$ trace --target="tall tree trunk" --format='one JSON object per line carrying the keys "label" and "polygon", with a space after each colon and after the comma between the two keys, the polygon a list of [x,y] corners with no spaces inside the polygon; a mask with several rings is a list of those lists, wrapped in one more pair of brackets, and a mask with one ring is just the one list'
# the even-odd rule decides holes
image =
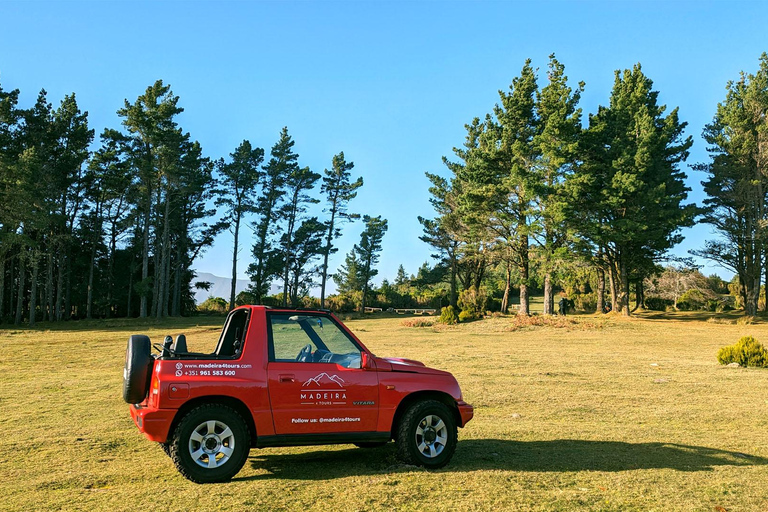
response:
{"label": "tall tree trunk", "polygon": [[54,304],[54,288],[53,283],[54,279],[53,275],[54,263],[53,255],[50,251],[47,256],[46,283],[46,287],[45,291],[46,295],[46,308],[48,321],[53,322],[54,320],[54,313],[55,309]]}
{"label": "tall tree trunk", "polygon": [[55,321],[62,321],[64,298],[64,278],[65,266],[63,244],[59,243],[59,251],[60,251],[58,260],[57,284],[55,304]]}
{"label": "tall tree trunk", "polygon": [[[9,292],[8,311],[8,316],[9,320],[14,317],[14,286],[16,279],[16,273],[18,269],[14,264],[13,258],[9,258],[9,281],[8,288]],[[4,314],[6,312],[0,312],[0,315]]]}
{"label": "tall tree trunk", "polygon": [[331,209],[331,218],[329,222],[329,227],[328,234],[326,238],[326,246],[324,249],[324,257],[322,270],[321,287],[321,309],[325,307],[325,293],[327,281],[329,255],[331,248],[335,220],[336,208],[335,200]]}
{"label": "tall tree trunk", "polygon": [[90,260],[89,267],[89,273],[87,289],[87,297],[86,318],[91,320],[92,316],[93,288],[94,272],[95,263],[96,247],[93,243],[91,250]]}
{"label": "tall tree trunk", "polygon": [[35,250],[32,255],[31,262],[32,265],[31,288],[29,310],[29,326],[34,328],[36,321],[37,295],[38,276],[39,270],[38,259],[38,255]]}
{"label": "tall tree trunk", "polygon": [[288,302],[288,293],[289,281],[290,267],[292,263],[292,239],[296,213],[293,211],[289,222],[288,227],[284,236],[286,237],[286,249],[284,253],[285,265],[283,275],[284,282],[283,291],[283,307],[287,306]]}
{"label": "tall tree trunk", "polygon": [[162,259],[162,233],[158,236],[156,236],[154,253],[152,258],[154,266],[153,294],[152,297],[151,311],[150,316],[157,318],[159,314],[160,294],[162,283],[162,279],[161,272],[164,267],[164,263]]}
{"label": "tall tree trunk", "polygon": [[605,304],[604,300],[605,296],[605,271],[601,266],[597,266],[597,301],[596,312],[602,314],[605,310]]}
{"label": "tall tree trunk", "polygon": [[546,315],[555,315],[554,302],[554,296],[550,273],[546,273],[544,280],[544,298],[543,313]]}
{"label": "tall tree trunk", "polygon": [[135,272],[135,265],[132,257],[130,269],[130,273],[128,285],[127,301],[126,306],[126,318],[131,318],[132,306],[131,308],[132,294],[133,276]]}
{"label": "tall tree trunk", "polygon": [[451,269],[450,292],[450,305],[457,309],[457,273],[458,275],[457,267],[457,263],[455,257],[451,257]]}
{"label": "tall tree trunk", "polygon": [[[230,293],[229,310],[230,311],[235,307],[237,276],[237,263],[239,239],[239,233],[241,218],[241,216],[238,212],[235,217],[234,243],[233,252],[232,273],[232,277]],[[325,276],[323,276],[323,288],[321,288],[321,308],[324,307],[324,296]],[[326,263],[327,261],[327,255],[326,257]]]}
{"label": "tall tree trunk", "polygon": [[[152,197],[151,189],[148,188],[144,216],[142,254],[142,287],[140,301],[140,318],[146,318],[148,315],[148,296],[146,288],[149,274],[149,230],[152,205]],[[130,313],[130,302],[129,304],[129,315]]]}
{"label": "tall tree trunk", "polygon": [[764,283],[765,283],[763,288],[765,299],[762,311],[764,312],[768,312],[768,261],[766,261],[766,268],[764,272]]}
{"label": "tall tree trunk", "polygon": [[509,302],[509,298],[511,286],[511,264],[508,260],[506,263],[506,274],[505,288],[503,296],[501,303],[501,313],[505,314],[508,312]]}
{"label": "tall tree trunk", "polygon": [[23,303],[25,288],[25,282],[26,274],[24,249],[22,248],[19,255],[18,285],[16,309],[14,325],[20,325],[23,317]]}
{"label": "tall tree trunk", "polygon": [[628,271],[626,263],[626,255],[622,252],[620,255],[620,270],[619,268],[621,286],[619,298],[621,306],[621,310],[624,316],[630,316],[631,312],[629,306],[629,286]]}
{"label": "tall tree trunk", "polygon": [[611,299],[611,308],[612,312],[619,312],[620,306],[618,302],[617,283],[617,278],[615,266],[613,262],[609,262],[609,274],[608,272],[609,279],[609,284]]}
{"label": "tall tree trunk", "polygon": [[180,241],[177,245],[176,250],[177,255],[176,260],[173,301],[172,315],[175,317],[181,316],[181,288],[183,277],[182,244]]}
{"label": "tall tree trunk", "polygon": [[[519,241],[519,269],[521,282],[520,285],[520,303],[518,313],[519,315],[528,316],[530,313],[528,283],[529,279],[529,245],[527,233],[521,233]],[[520,222],[520,226],[527,226],[526,215],[521,215]]]}
{"label": "tall tree trunk", "polygon": [[162,269],[161,267],[158,295],[159,304],[157,314],[159,318],[168,317],[168,312],[170,261],[170,205],[171,201],[170,192],[170,185],[165,197],[165,212],[162,247]]}
{"label": "tall tree trunk", "polygon": [[71,259],[67,255],[65,259],[66,263],[65,274],[65,284],[66,288],[65,290],[63,319],[67,321],[71,319],[72,314],[71,301],[71,264],[70,266]]}
{"label": "tall tree trunk", "polygon": [[5,286],[5,257],[4,253],[0,255],[0,324],[4,323],[3,322],[4,310]]}
{"label": "tall tree trunk", "polygon": [[639,309],[641,310],[644,309],[644,288],[643,279],[641,278],[636,281],[635,295],[636,301],[635,307],[632,310],[633,313]]}
{"label": "tall tree trunk", "polygon": [[[116,238],[117,236],[114,222],[113,224],[112,222],[109,250],[108,270],[107,281],[107,303],[106,318],[111,318],[114,298],[113,296],[114,282],[114,265],[116,245]],[[129,281],[132,281],[132,273],[129,278]]]}

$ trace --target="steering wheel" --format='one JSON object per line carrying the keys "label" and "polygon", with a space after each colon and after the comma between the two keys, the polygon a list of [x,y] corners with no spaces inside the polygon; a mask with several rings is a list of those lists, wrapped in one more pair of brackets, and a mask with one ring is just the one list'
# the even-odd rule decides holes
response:
{"label": "steering wheel", "polygon": [[309,361],[311,356],[312,350],[312,345],[307,343],[300,351],[296,358],[296,362],[305,362]]}

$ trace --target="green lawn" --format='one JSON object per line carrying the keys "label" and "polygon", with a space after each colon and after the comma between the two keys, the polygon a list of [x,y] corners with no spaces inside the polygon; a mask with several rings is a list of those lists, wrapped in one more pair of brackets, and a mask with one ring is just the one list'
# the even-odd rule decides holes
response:
{"label": "green lawn", "polygon": [[456,374],[467,400],[475,406],[475,419],[459,433],[459,446],[452,462],[444,469],[431,472],[397,463],[392,445],[370,450],[346,446],[253,450],[245,467],[232,483],[200,486],[183,479],[157,445],[148,441],[136,429],[120,396],[125,343],[130,333],[145,332],[158,342],[165,333],[187,333],[191,350],[213,347],[222,319],[201,317],[159,324],[137,321],[75,322],[48,330],[0,329],[0,475],[0,508],[7,510],[163,510],[216,509],[361,510],[370,509],[435,510],[706,510],[751,511],[768,509],[768,370],[724,368],[714,359],[718,348],[749,333],[768,343],[768,324],[742,325],[706,322],[707,315],[686,314],[650,315],[635,319],[582,317],[562,327],[513,328],[511,318],[497,318],[443,329],[403,327],[400,318],[365,318],[348,324],[377,355],[410,357]]}

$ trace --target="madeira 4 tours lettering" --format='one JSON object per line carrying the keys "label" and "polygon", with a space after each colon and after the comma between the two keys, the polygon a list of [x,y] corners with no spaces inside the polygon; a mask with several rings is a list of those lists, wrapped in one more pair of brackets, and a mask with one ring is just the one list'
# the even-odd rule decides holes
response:
{"label": "madeira 4 tours lettering", "polygon": [[309,379],[303,383],[300,393],[300,400],[302,405],[345,405],[347,401],[346,389],[344,387],[344,380],[337,375],[330,375],[324,372]]}

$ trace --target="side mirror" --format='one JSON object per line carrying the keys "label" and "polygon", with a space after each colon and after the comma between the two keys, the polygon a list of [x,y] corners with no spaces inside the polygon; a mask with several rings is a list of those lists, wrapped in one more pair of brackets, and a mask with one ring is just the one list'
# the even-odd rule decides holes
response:
{"label": "side mirror", "polygon": [[372,358],[370,354],[366,352],[361,352],[361,368],[364,370],[371,370],[375,369],[375,365]]}

